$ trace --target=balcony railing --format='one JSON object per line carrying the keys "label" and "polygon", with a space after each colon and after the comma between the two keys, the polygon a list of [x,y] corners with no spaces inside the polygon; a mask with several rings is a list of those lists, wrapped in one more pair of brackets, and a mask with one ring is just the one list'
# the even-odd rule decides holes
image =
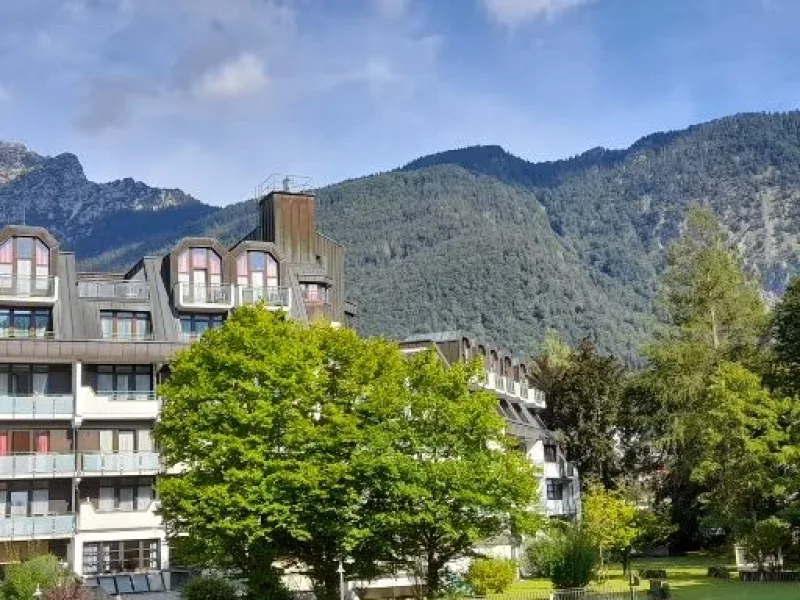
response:
{"label": "balcony railing", "polygon": [[24,478],[47,477],[72,477],[75,473],[75,455],[71,453],[39,453],[35,454],[20,454],[0,456],[0,478]]}
{"label": "balcony railing", "polygon": [[0,328],[0,338],[5,339],[55,339],[55,332],[43,329],[34,329],[4,328]]}
{"label": "balcony railing", "polygon": [[154,335],[152,332],[148,333],[132,333],[117,332],[113,333],[104,333],[102,337],[104,340],[133,342],[140,341],[150,341],[154,339]]}
{"label": "balcony railing", "polygon": [[2,275],[0,278],[0,297],[5,301],[18,301],[26,303],[43,304],[53,304],[57,299],[58,292],[57,289],[58,277],[22,277],[7,275]]}
{"label": "balcony railing", "polygon": [[239,305],[252,305],[262,302],[268,307],[289,309],[290,305],[291,296],[289,288],[285,287],[245,286],[237,286],[238,294],[238,301]]}
{"label": "balcony railing", "polygon": [[25,516],[14,516],[0,517],[0,539],[8,540],[13,539],[40,539],[70,537],[75,533],[76,518],[74,514],[61,514],[57,515]]}
{"label": "balcony railing", "polygon": [[78,281],[78,295],[82,298],[97,300],[145,301],[149,300],[150,296],[150,287],[148,283],[143,281]]}
{"label": "balcony railing", "polygon": [[148,472],[158,471],[160,466],[159,454],[154,452],[123,452],[107,453],[98,452],[94,453],[82,453],[81,458],[81,466],[84,474],[118,474]]}
{"label": "balcony railing", "polygon": [[233,289],[231,285],[215,284],[207,284],[197,285],[184,282],[177,283],[175,297],[178,305],[182,308],[198,308],[228,310],[232,308],[234,304],[233,299]]}
{"label": "balcony railing", "polygon": [[96,396],[106,398],[111,401],[152,401],[156,399],[155,391],[149,390],[147,391],[143,390],[99,390],[95,392]]}
{"label": "balcony railing", "polygon": [[5,394],[0,396],[0,418],[52,419],[71,419],[74,413],[74,396],[70,394],[58,395],[11,395]]}

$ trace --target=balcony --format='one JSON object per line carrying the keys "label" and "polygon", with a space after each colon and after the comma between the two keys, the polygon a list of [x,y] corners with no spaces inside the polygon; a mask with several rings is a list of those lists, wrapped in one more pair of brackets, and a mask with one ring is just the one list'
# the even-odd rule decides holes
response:
{"label": "balcony", "polygon": [[546,398],[544,392],[536,388],[531,387],[525,389],[526,393],[521,395],[521,399],[528,405],[533,408],[543,409],[546,405]]}
{"label": "balcony", "polygon": [[333,322],[333,309],[331,304],[324,302],[306,301],[305,305],[307,317],[310,322],[322,321]]}
{"label": "balcony", "polygon": [[62,453],[38,454],[20,454],[0,456],[0,478],[7,479],[50,478],[63,477],[74,477],[76,462],[74,453]]}
{"label": "balcony", "polygon": [[70,394],[66,395],[0,395],[0,419],[31,419],[35,420],[72,419],[75,406],[74,397]]}
{"label": "balcony", "polygon": [[269,309],[275,310],[279,309],[288,311],[291,306],[291,296],[290,289],[286,287],[277,287],[247,286],[237,285],[238,305],[252,305],[262,303]]}
{"label": "balcony", "polygon": [[0,303],[6,305],[35,306],[52,306],[58,300],[58,277],[18,277],[5,275],[0,277]]}
{"label": "balcony", "polygon": [[76,519],[74,514],[62,514],[58,515],[24,516],[16,516],[0,517],[0,540],[19,540],[65,538],[71,537],[75,534]]}
{"label": "balcony", "polygon": [[87,386],[83,386],[79,389],[76,405],[76,415],[83,419],[145,419],[149,420],[157,417],[159,409],[159,401],[154,391],[122,391],[118,390],[112,391],[96,390]]}
{"label": "balcony", "polygon": [[98,510],[88,501],[83,501],[79,508],[77,529],[81,532],[94,531],[118,530],[122,528],[127,529],[157,529],[162,527],[162,520],[156,512],[158,505],[156,501],[152,501],[148,509],[139,511],[126,511],[116,510],[107,512]]}
{"label": "balcony", "polygon": [[86,452],[81,454],[81,470],[84,475],[123,475],[128,474],[135,475],[156,474],[160,468],[160,458],[158,453],[152,452]]}
{"label": "balcony", "polygon": [[113,281],[94,280],[90,281],[78,281],[78,294],[80,298],[92,300],[135,301],[145,302],[150,300],[150,287],[148,283],[143,281]]}
{"label": "balcony", "polygon": [[220,284],[209,284],[197,285],[179,281],[175,288],[175,305],[182,310],[227,311],[233,308],[234,302],[233,286]]}

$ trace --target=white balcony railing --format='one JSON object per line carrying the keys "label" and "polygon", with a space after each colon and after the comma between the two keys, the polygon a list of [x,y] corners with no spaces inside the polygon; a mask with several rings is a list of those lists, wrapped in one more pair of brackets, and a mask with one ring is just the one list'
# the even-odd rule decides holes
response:
{"label": "white balcony railing", "polygon": [[93,474],[97,475],[108,474],[130,474],[151,473],[158,472],[160,465],[160,458],[158,453],[152,452],[117,452],[111,453],[89,452],[81,454],[81,469],[84,474]]}
{"label": "white balcony railing", "polygon": [[11,395],[5,394],[0,396],[0,419],[20,418],[29,419],[71,419],[74,414],[75,401],[73,395]]}
{"label": "white balcony railing", "polygon": [[24,516],[14,516],[0,517],[0,539],[6,540],[21,539],[41,539],[70,537],[74,535],[76,522],[75,514],[62,514],[58,515]]}
{"label": "white balcony railing", "polygon": [[7,304],[44,305],[54,304],[58,298],[58,277],[22,277],[7,275],[0,275],[0,300]]}
{"label": "white balcony railing", "polygon": [[20,454],[0,456],[0,478],[7,479],[19,478],[62,477],[71,477],[75,475],[76,467],[75,455],[71,453],[37,453],[33,454]]}
{"label": "white balcony railing", "polygon": [[178,306],[183,309],[226,310],[232,309],[234,305],[234,301],[233,286],[224,284],[205,284],[199,285],[183,282],[179,282],[176,286],[175,295],[175,299]]}
{"label": "white balcony railing", "polygon": [[144,281],[114,281],[92,280],[90,281],[78,281],[78,294],[80,298],[99,300],[144,301],[150,300],[150,287],[148,283]]}
{"label": "white balcony railing", "polygon": [[79,509],[77,527],[80,532],[89,531],[120,530],[120,523],[124,523],[125,529],[156,529],[162,526],[162,520],[157,513],[158,501],[152,500],[148,509],[144,510],[125,510],[103,511],[97,509],[88,501],[81,502]]}
{"label": "white balcony railing", "polygon": [[136,390],[123,391],[119,390],[95,390],[90,386],[81,386],[78,392],[76,404],[76,416],[85,419],[104,419],[112,415],[114,419],[156,419],[159,409],[159,400],[154,391]]}
{"label": "white balcony railing", "polygon": [[263,302],[266,307],[278,309],[289,310],[291,306],[291,296],[290,289],[285,287],[248,286],[237,285],[238,305],[251,305]]}

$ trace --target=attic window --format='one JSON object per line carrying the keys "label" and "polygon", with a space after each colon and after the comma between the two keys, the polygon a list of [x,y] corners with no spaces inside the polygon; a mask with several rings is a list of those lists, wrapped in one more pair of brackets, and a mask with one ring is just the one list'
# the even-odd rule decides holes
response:
{"label": "attic window", "polygon": [[8,287],[7,283],[15,276],[20,281],[30,282],[35,279],[37,288],[46,289],[48,285],[48,278],[50,274],[50,250],[40,239],[32,237],[14,237],[5,241],[0,247],[0,285]]}

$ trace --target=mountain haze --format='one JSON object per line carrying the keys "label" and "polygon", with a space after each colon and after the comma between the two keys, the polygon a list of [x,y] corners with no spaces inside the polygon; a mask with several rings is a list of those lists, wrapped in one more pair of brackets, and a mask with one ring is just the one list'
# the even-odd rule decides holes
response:
{"label": "mountain haze", "polygon": [[[360,330],[399,337],[422,330],[468,329],[520,351],[534,351],[548,328],[558,329],[572,343],[588,334],[603,348],[633,359],[657,323],[654,313],[655,284],[668,244],[680,233],[687,208],[695,203],[712,207],[742,252],[748,270],[762,281],[767,294],[780,294],[800,263],[800,113],[735,115],[679,131],[653,134],[622,150],[593,149],[569,159],[533,164],[496,146],[475,146],[421,157],[394,171],[348,181],[318,190],[318,225],[322,232],[346,244],[348,293],[360,303]],[[257,204],[251,200],[216,210],[176,190],[160,190],[128,179],[101,185],[87,181],[75,156],[41,157],[15,145],[0,146],[0,206],[26,201],[26,221],[50,227],[68,248],[77,249],[85,268],[126,268],[145,253],[165,251],[179,237],[192,234],[214,235],[231,244],[251,230],[256,222]],[[142,226],[117,226],[139,218]]]}

